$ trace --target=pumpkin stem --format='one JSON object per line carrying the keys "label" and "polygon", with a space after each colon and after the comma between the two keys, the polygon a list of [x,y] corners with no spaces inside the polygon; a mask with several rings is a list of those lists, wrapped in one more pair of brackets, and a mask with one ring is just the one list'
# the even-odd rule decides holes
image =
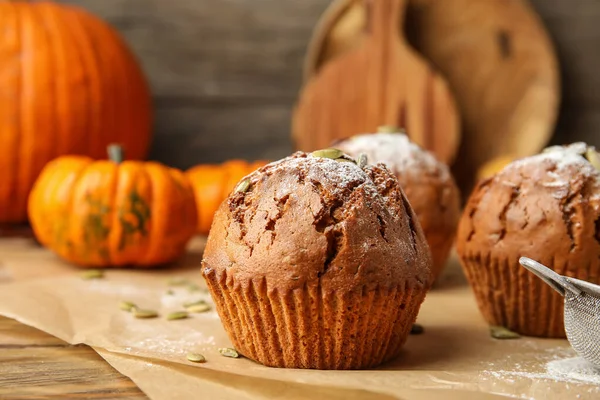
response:
{"label": "pumpkin stem", "polygon": [[114,162],[118,164],[124,161],[124,152],[122,146],[117,144],[112,144],[107,147],[107,151],[109,159]]}

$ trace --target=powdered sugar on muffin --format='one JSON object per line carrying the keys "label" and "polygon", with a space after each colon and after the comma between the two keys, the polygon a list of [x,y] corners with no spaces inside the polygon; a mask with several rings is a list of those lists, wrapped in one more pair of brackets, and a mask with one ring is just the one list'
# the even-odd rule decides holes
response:
{"label": "powdered sugar on muffin", "polygon": [[423,149],[409,139],[408,136],[402,133],[377,133],[375,134],[364,134],[354,136],[337,144],[336,147],[352,155],[363,153],[367,155],[369,162],[382,162],[395,173],[402,172],[408,173],[415,172],[436,175],[443,179],[449,178],[449,171],[446,165],[437,160],[433,154]]}
{"label": "powdered sugar on muffin", "polygon": [[[505,180],[510,176],[512,171],[528,168],[531,166],[537,166],[538,172],[535,177],[541,185],[548,187],[561,187],[570,185],[570,177],[574,174],[580,175],[585,178],[600,179],[600,173],[596,167],[594,167],[586,157],[589,151],[595,151],[595,149],[582,142],[577,142],[572,144],[563,146],[552,146],[545,149],[542,153],[518,160],[508,165],[498,174],[498,178]],[[596,196],[600,196],[599,192]]]}

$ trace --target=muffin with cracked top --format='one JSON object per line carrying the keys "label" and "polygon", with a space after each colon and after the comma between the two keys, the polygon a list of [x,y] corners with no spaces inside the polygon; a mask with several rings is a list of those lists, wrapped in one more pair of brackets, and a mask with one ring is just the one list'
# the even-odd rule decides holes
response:
{"label": "muffin with cracked top", "polygon": [[491,178],[481,181],[470,196],[459,225],[457,237],[457,251],[468,279],[473,289],[481,312],[489,324],[505,326],[523,335],[564,338],[563,298],[538,278],[519,265],[519,257],[524,256],[537,260],[560,274],[600,284],[600,157],[594,148],[581,142],[565,146],[552,146],[540,154],[512,162]]}
{"label": "muffin with cracked top", "polygon": [[461,212],[460,207],[460,192],[447,165],[436,159],[435,155],[412,142],[402,130],[391,127],[382,127],[378,133],[373,133],[356,135],[335,143],[335,147],[355,157],[364,152],[371,163],[384,163],[397,178],[412,207],[416,214],[432,253],[434,278],[438,278],[442,273],[453,245]]}
{"label": "muffin with cracked top", "polygon": [[330,369],[359,369],[373,367],[397,356],[406,339],[432,281],[430,251],[416,217],[392,173],[383,165],[365,166],[336,150],[328,149],[310,154],[299,152],[263,167],[243,179],[218,210],[207,243],[201,268],[224,326],[235,348],[245,356],[268,366],[295,368]]}

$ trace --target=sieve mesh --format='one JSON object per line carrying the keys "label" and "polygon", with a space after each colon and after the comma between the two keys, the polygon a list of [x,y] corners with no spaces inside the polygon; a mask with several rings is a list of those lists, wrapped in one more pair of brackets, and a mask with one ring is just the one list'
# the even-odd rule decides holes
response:
{"label": "sieve mesh", "polygon": [[566,290],[565,297],[564,320],[567,337],[574,350],[583,358],[600,368],[600,297],[584,292],[579,295]]}

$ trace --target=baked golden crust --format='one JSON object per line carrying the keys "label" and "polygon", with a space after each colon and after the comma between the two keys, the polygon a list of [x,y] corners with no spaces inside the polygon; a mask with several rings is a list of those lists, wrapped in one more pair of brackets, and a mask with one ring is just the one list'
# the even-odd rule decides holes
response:
{"label": "baked golden crust", "polygon": [[481,311],[490,324],[502,325],[525,335],[548,337],[565,337],[563,318],[563,298],[518,264],[519,257],[524,256],[537,260],[561,274],[587,280],[596,284],[600,283],[600,172],[584,157],[587,147],[581,142],[570,146],[548,148],[545,153],[513,162],[493,177],[479,183],[468,200],[460,222],[457,237],[457,250],[467,276],[473,288]]}
{"label": "baked golden crust", "polygon": [[396,176],[418,219],[431,250],[433,259],[433,271],[434,279],[440,275],[445,265],[454,242],[457,227],[460,216],[460,192],[447,166],[435,158],[433,154],[413,143],[404,133],[376,133],[360,135],[335,143],[335,147],[354,157],[358,157],[362,153],[366,154],[369,162],[373,164],[384,163],[392,172]]}
{"label": "baked golden crust", "polygon": [[298,152],[291,156],[262,168],[247,177],[249,185],[246,191],[235,192],[219,207],[208,239],[201,269],[214,298],[225,328],[237,349],[248,357],[270,366],[301,368],[350,369],[371,367],[397,355],[408,334],[432,280],[430,251],[416,218],[394,176],[382,165],[362,168],[351,162],[342,162]]}

